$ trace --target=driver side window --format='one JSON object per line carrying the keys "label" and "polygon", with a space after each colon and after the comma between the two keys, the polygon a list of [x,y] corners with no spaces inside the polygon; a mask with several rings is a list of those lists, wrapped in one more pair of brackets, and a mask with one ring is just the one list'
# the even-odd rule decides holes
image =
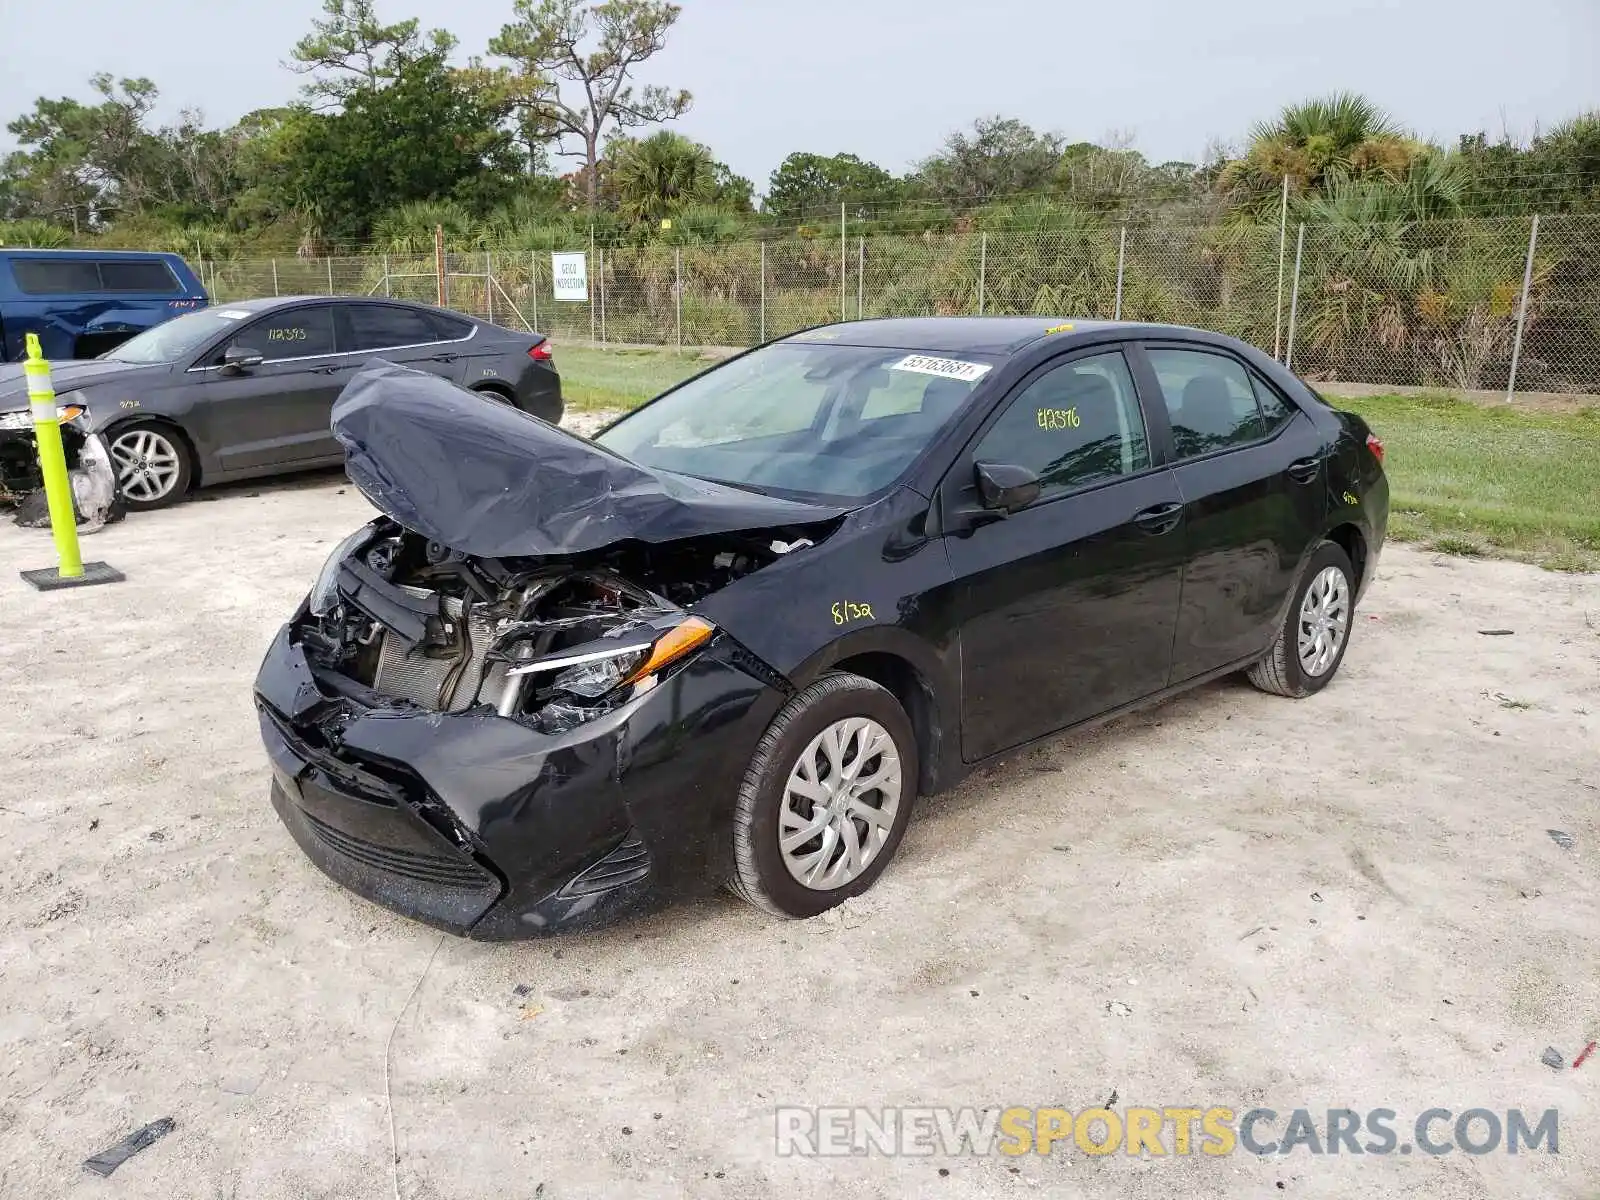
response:
{"label": "driver side window", "polygon": [[329,306],[297,308],[273,313],[247,326],[225,344],[217,359],[231,347],[244,347],[260,353],[267,362],[329,355],[335,352],[333,309]]}
{"label": "driver side window", "polygon": [[1120,351],[1071,360],[1037,377],[1009,402],[1007,409],[982,437],[973,456],[978,463],[1019,465],[1033,471],[1041,481],[1041,501],[1104,480],[1135,473],[1151,466],[1146,430],[1129,369]]}

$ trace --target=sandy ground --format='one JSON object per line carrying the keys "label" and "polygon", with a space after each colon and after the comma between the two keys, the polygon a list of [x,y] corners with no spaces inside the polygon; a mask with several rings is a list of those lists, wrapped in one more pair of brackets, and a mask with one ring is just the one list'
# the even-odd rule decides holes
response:
{"label": "sandy ground", "polygon": [[[825,920],[781,924],[728,897],[579,939],[489,947],[446,938],[351,897],[311,868],[273,816],[248,690],[261,653],[331,547],[369,511],[339,475],[236,488],[102,531],[84,549],[127,572],[125,584],[46,596],[26,590],[15,569],[53,562],[48,535],[0,525],[0,700],[5,712],[0,800],[0,1197],[384,1197],[392,1194],[385,1046],[403,1197],[1079,1196],[1594,1197],[1600,1184],[1600,1061],[1555,1072],[1538,1061],[1547,1045],[1571,1058],[1600,1028],[1600,579],[1389,549],[1338,681],[1315,700],[1291,703],[1227,681],[1092,733],[1055,738],[922,805],[896,862],[872,893]],[[1096,1107],[1116,1094],[1118,1105],[1396,1109],[1402,1133],[1424,1108],[1560,1109],[1560,1155],[1089,1157],[1065,1142],[1047,1157],[777,1158],[775,1104]],[[139,1125],[170,1114],[177,1130],[103,1181],[79,1164]]]}

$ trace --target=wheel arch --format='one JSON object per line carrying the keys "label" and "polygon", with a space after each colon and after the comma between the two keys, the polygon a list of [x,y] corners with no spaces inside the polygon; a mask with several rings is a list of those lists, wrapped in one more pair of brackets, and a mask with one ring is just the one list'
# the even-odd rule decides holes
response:
{"label": "wheel arch", "polygon": [[98,430],[110,444],[120,432],[135,424],[154,424],[162,426],[174,433],[179,439],[188,455],[191,472],[189,486],[191,492],[202,486],[203,474],[203,461],[195,440],[183,424],[171,416],[152,412],[138,412],[115,420],[102,430]]}
{"label": "wheel arch", "polygon": [[922,793],[931,793],[947,786],[947,773],[943,768],[942,759],[947,750],[937,695],[929,677],[909,659],[893,651],[879,648],[852,653],[828,664],[827,671],[854,673],[882,686],[894,695],[910,719],[917,744],[918,772]]}
{"label": "wheel arch", "polygon": [[1369,565],[1368,542],[1365,534],[1356,523],[1347,521],[1336,525],[1325,533],[1324,538],[1340,546],[1348,556],[1355,574],[1354,592],[1358,594],[1366,581]]}
{"label": "wheel arch", "polygon": [[475,383],[468,389],[475,392],[492,394],[499,397],[509,404],[515,404],[515,394],[510,386],[502,382],[492,382]]}

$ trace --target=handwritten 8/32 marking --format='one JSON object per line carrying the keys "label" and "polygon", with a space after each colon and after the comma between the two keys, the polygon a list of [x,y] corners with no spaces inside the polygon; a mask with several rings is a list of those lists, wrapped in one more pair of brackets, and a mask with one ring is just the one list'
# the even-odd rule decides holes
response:
{"label": "handwritten 8/32 marking", "polygon": [[1039,408],[1036,415],[1038,427],[1049,430],[1077,428],[1082,424],[1077,410],[1073,408],[1064,409]]}
{"label": "handwritten 8/32 marking", "polygon": [[846,602],[832,603],[831,610],[834,625],[842,625],[859,620],[876,620],[869,603]]}

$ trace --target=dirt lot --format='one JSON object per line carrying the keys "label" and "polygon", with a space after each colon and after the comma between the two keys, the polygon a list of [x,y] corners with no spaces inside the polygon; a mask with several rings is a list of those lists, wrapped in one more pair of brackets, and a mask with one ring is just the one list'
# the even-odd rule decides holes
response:
{"label": "dirt lot", "polygon": [[[878,889],[829,919],[785,925],[725,898],[581,939],[493,947],[444,938],[345,894],[305,861],[272,814],[248,690],[261,653],[331,546],[369,511],[340,476],[237,488],[105,530],[84,547],[128,573],[126,584],[45,596],[26,590],[15,569],[53,562],[48,534],[0,525],[0,700],[7,715],[0,800],[0,1197],[390,1197],[386,1048],[401,1196],[1004,1196],[1594,1197],[1600,1180],[1600,1060],[1556,1072],[1538,1061],[1547,1045],[1571,1059],[1600,1029],[1600,579],[1390,548],[1339,680],[1317,699],[1294,704],[1228,681],[1096,732],[1053,739],[927,803]],[[1401,1132],[1425,1108],[1560,1109],[1560,1154],[1364,1156],[1088,1157],[1065,1142],[1051,1156],[802,1160],[774,1156],[775,1104],[1095,1107],[1117,1105],[1396,1109]],[[104,1182],[83,1173],[82,1159],[166,1114],[178,1128]]]}

